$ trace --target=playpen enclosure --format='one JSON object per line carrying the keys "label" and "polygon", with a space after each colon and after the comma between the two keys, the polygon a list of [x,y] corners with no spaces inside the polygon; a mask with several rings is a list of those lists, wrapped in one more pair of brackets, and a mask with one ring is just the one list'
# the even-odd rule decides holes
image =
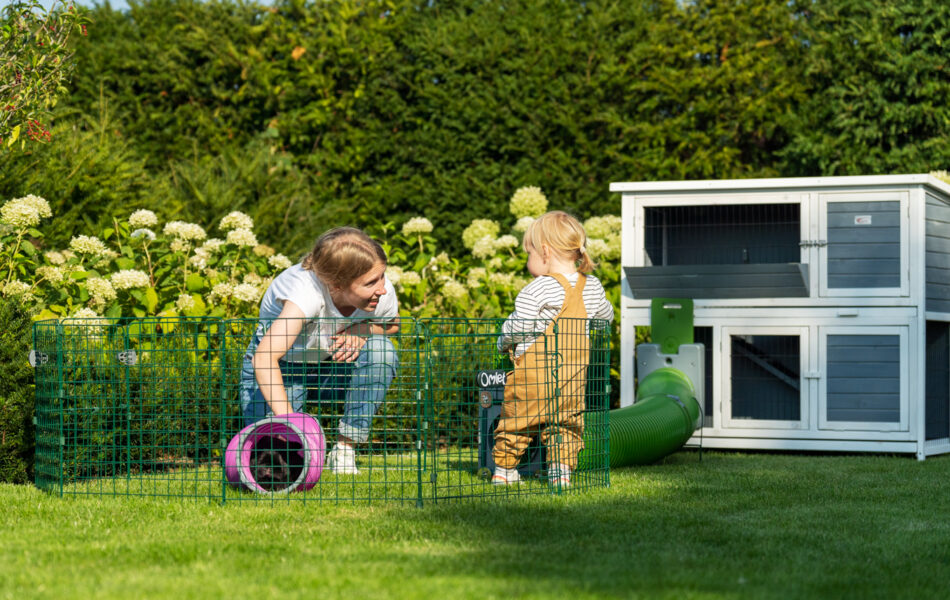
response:
{"label": "playpen enclosure", "polygon": [[[431,502],[474,497],[561,493],[547,483],[543,450],[537,443],[543,424],[529,433],[534,439],[519,468],[527,480],[522,486],[492,487],[484,476],[491,465],[490,438],[498,418],[509,359],[495,347],[502,321],[494,319],[402,319],[399,333],[388,337],[395,349],[395,375],[373,420],[369,442],[358,447],[358,475],[336,475],[324,468],[318,484],[306,491],[257,494],[226,484],[223,466],[225,446],[244,425],[239,399],[239,383],[245,354],[259,324],[254,320],[153,318],[119,320],[43,322],[35,323],[32,359],[35,366],[37,443],[36,468],[38,487],[60,494],[124,495],[208,498],[227,502],[286,499],[375,502],[380,501]],[[572,479],[572,490],[607,485],[607,399],[609,395],[609,332],[605,321],[562,319],[557,326],[575,339],[582,337],[590,343],[590,360],[586,368],[583,461]],[[344,412],[348,378],[333,378],[334,364],[323,362],[307,370],[330,369],[319,395],[311,389],[306,409],[320,422],[329,447],[335,441]],[[556,413],[559,400],[557,378],[563,364],[556,335],[537,338],[549,358],[547,386],[551,401],[545,410]],[[349,320],[322,324],[337,330],[349,324]]]}

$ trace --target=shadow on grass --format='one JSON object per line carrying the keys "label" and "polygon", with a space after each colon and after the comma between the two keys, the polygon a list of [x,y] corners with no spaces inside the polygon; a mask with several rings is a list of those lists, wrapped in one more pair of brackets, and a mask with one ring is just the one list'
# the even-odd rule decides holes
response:
{"label": "shadow on grass", "polygon": [[950,496],[943,491],[950,460],[927,464],[896,457],[822,457],[793,455],[757,456],[706,453],[701,463],[696,453],[679,453],[656,465],[614,471],[612,488],[552,498],[521,498],[508,502],[469,502],[425,507],[415,518],[448,541],[468,546],[455,557],[430,557],[439,576],[472,576],[507,582],[512,594],[674,597],[858,597],[926,597],[944,590],[950,574],[950,550],[945,543],[950,527],[940,515],[950,509]]}

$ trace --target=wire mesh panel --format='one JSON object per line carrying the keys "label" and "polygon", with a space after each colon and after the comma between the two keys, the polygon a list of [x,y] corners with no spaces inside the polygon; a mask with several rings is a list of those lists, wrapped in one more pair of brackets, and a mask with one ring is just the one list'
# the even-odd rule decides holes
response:
{"label": "wire mesh panel", "polygon": [[[514,328],[521,336],[511,357],[503,353],[504,342],[498,342],[506,323],[497,319],[435,319],[425,321],[427,348],[426,376],[428,396],[424,425],[427,436],[427,454],[424,497],[442,501],[481,496],[499,496],[554,493],[608,484],[607,410],[609,387],[609,335],[606,321],[579,319],[559,319],[555,324],[544,320],[518,322]],[[511,473],[507,480],[492,479],[499,467]]]}
{"label": "wire mesh panel", "polygon": [[[607,406],[609,391],[609,333],[606,322],[560,319],[549,334],[530,335],[532,352],[514,360],[514,369],[530,378],[507,378],[513,362],[496,346],[501,320],[407,320],[382,326],[382,332],[347,319],[319,319],[296,324],[235,319],[152,318],[45,321],[34,324],[37,433],[37,486],[64,495],[120,495],[181,497],[225,502],[268,501],[423,502],[453,498],[553,492],[608,484]],[[526,482],[519,486],[492,486],[487,479],[497,459],[515,461]],[[505,394],[515,394],[516,380],[533,403],[529,410],[513,415]],[[565,478],[552,482],[552,465],[563,465]],[[498,442],[502,435],[518,457],[506,456]]]}
{"label": "wire mesh panel", "polygon": [[36,364],[37,486],[67,494],[166,496],[205,498],[221,495],[220,461],[223,415],[234,408],[224,401],[223,350],[226,346],[226,329],[219,319],[167,319],[42,321],[34,326],[34,360]]}
{"label": "wire mesh panel", "polygon": [[[368,325],[347,319],[322,318],[305,322],[304,343],[289,339],[281,346],[281,336],[297,336],[290,320],[277,320],[268,328],[254,320],[230,321],[231,337],[226,379],[242,410],[225,424],[231,441],[225,463],[233,468],[226,501],[260,500],[261,495],[300,500],[362,501],[419,501],[420,438],[419,431],[424,343],[415,321],[410,318],[388,328],[386,335],[360,330]],[[304,430],[302,436],[292,428],[313,426],[310,420],[292,419],[286,424],[268,419],[268,401],[289,400],[295,414],[311,415],[319,430],[318,441]],[[309,479],[303,465],[302,441],[320,443],[321,451],[311,455]],[[348,338],[345,333],[361,333],[360,339]],[[280,378],[261,376],[269,370]]]}

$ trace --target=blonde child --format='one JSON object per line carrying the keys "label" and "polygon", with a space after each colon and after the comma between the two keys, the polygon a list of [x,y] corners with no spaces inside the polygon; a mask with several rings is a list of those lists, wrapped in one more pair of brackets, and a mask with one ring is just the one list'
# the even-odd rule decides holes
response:
{"label": "blonde child", "polygon": [[613,320],[613,310],[598,279],[589,274],[595,266],[586,249],[587,235],[578,220],[563,211],[552,211],[533,221],[524,235],[523,246],[528,255],[527,269],[535,279],[522,289],[515,301],[515,309],[504,323],[498,342],[498,350],[511,352],[514,368],[507,378],[501,416],[496,429],[493,456],[496,468],[491,481],[496,485],[508,485],[520,482],[517,466],[533,437],[539,435],[547,451],[548,475],[553,485],[570,486],[571,472],[576,469],[578,453],[583,449],[583,418],[586,371],[589,361],[588,319]]}

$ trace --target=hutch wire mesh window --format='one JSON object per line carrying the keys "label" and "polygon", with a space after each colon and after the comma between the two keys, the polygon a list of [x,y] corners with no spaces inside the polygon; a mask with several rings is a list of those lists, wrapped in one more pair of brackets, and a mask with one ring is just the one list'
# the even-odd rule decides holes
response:
{"label": "hutch wire mesh window", "polygon": [[[540,421],[518,429],[529,442],[518,467],[525,475],[523,485],[496,487],[485,476],[491,468],[493,438],[504,395],[504,378],[512,363],[496,346],[502,320],[402,320],[398,333],[370,337],[356,361],[334,362],[318,349],[293,347],[274,365],[258,347],[266,330],[254,319],[155,318],[45,321],[34,324],[37,433],[37,486],[60,495],[113,495],[181,497],[229,502],[272,501],[423,502],[564,491],[561,485],[550,485],[546,469],[552,458],[575,466],[570,490],[607,485],[607,405],[609,393],[609,333],[606,322],[557,323],[563,333],[537,340],[543,359],[534,366]],[[251,370],[255,353],[259,365],[279,370],[293,415],[268,416],[261,388]],[[320,319],[304,326],[318,328],[324,340],[352,323],[347,320]],[[577,340],[586,354],[566,352],[564,340]],[[562,421],[574,427],[575,438],[560,431]],[[576,380],[562,385],[566,373],[572,373]],[[349,444],[337,452],[339,440]]]}
{"label": "hutch wire mesh window", "polygon": [[644,211],[645,264],[656,266],[685,265],[718,265],[798,263],[800,259],[800,205],[796,203],[758,204],[648,207]]}

